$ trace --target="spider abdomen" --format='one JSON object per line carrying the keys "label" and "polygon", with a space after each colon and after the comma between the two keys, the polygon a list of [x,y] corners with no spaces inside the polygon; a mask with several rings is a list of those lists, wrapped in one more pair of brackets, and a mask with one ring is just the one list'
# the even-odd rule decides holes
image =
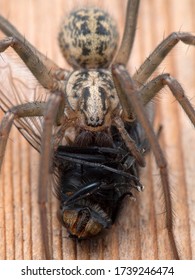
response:
{"label": "spider abdomen", "polygon": [[62,24],[61,29],[59,35],[59,41],[60,47],[64,56],[70,65],[76,68],[82,67],[87,68],[107,67],[112,60],[117,48],[118,36],[117,28],[113,19],[106,12],[96,8],[84,8],[72,12],[69,16],[65,18]]}

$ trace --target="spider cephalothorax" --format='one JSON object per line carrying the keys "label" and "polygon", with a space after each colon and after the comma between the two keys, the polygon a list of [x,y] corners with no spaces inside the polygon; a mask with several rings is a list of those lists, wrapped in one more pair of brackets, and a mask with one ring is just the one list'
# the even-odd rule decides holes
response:
{"label": "spider cephalothorax", "polygon": [[85,70],[73,71],[67,81],[66,90],[67,105],[74,111],[77,116],[77,124],[79,127],[93,131],[99,131],[104,129],[110,127],[114,114],[120,113],[120,106],[119,101],[115,87],[112,78],[111,74],[109,70],[100,69],[96,70]]}

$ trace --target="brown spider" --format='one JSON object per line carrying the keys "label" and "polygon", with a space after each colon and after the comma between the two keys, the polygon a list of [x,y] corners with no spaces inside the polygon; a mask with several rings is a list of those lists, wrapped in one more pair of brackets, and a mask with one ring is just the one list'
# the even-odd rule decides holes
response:
{"label": "brown spider", "polygon": [[[115,110],[115,105],[108,107],[110,113],[113,108],[115,115],[107,118],[101,122],[100,114],[96,118],[96,124],[94,124],[94,118],[83,119],[83,125],[86,126],[86,119],[92,121],[84,129],[97,132],[102,129],[103,125],[110,127],[111,122],[118,127],[119,130],[124,131],[120,119],[125,120],[133,121],[134,114],[144,127],[151,146],[160,168],[164,193],[166,197],[165,202],[166,206],[167,226],[175,258],[179,258],[172,231],[172,213],[167,170],[165,161],[155,136],[152,132],[152,130],[142,107],[153,98],[156,93],[166,84],[170,87],[179,102],[179,94],[183,94],[183,90],[176,80],[165,74],[157,77],[154,82],[150,82],[147,86],[142,86],[147,80],[164,57],[177,42],[180,39],[189,44],[194,44],[194,37],[186,33],[179,33],[168,37],[169,42],[168,47],[157,48],[157,51],[153,52],[149,59],[143,64],[133,77],[134,82],[130,80],[129,75],[123,66],[128,60],[134,38],[135,25],[137,13],[136,13],[138,1],[129,1],[128,8],[131,4],[133,8],[127,9],[126,26],[134,26],[129,30],[127,27],[121,46],[112,66],[114,80],[117,91],[123,110],[123,114]],[[44,217],[41,222],[45,221],[46,212],[45,208],[47,183],[48,177],[44,174],[48,174],[50,158],[51,145],[47,147],[45,139],[50,139],[51,128],[50,121],[58,123],[58,121],[62,128],[61,121],[62,113],[57,118],[55,115],[60,102],[64,100],[61,94],[64,85],[61,82],[61,74],[64,74],[66,80],[66,72],[57,72],[58,68],[53,63],[40,53],[32,52],[28,50],[28,42],[24,40],[25,44],[21,44],[27,49],[25,56],[20,44],[18,53],[22,58],[24,54],[24,61],[28,67],[38,80],[42,86],[54,92],[49,99],[46,109],[45,122],[45,130],[42,141],[42,149],[40,177],[39,185],[43,187],[39,189],[44,193],[40,194],[41,204],[43,205],[41,212]],[[36,102],[30,104],[15,108],[18,111],[10,110],[3,120],[1,128],[2,135],[8,137],[9,132],[14,116],[18,117],[35,116],[43,116],[45,109],[45,103],[42,99],[38,102],[35,98]],[[194,110],[186,98],[182,105],[194,125],[195,123],[195,117]],[[13,39],[1,41],[0,47],[2,51],[13,43]],[[142,157],[134,146],[131,151],[137,160],[142,163]],[[27,133],[26,137],[32,145],[36,145],[30,135],[31,131],[28,131],[29,127],[23,127]],[[130,95],[131,92],[139,92],[138,96],[141,98],[142,102],[136,100],[135,95]],[[7,138],[2,143],[1,153],[3,153]],[[3,31],[9,36],[13,35],[18,36],[14,32],[10,35],[9,31]],[[2,25],[9,26],[8,22],[1,20]],[[93,61],[90,67],[96,68],[97,64]],[[79,61],[78,64],[85,68],[85,63]],[[70,98],[69,105],[75,109],[73,104]],[[104,61],[100,67],[108,67]],[[123,139],[128,146],[128,141],[124,135]],[[47,233],[43,232],[44,238],[47,239]],[[77,68],[77,64],[74,64],[71,60],[71,64]],[[10,108],[10,103],[3,106]],[[68,121],[72,118],[71,113],[68,117]],[[167,44],[165,39],[161,46]],[[96,110],[91,114],[95,117]],[[14,47],[17,52],[17,42]],[[49,252],[46,251],[46,256],[49,257]],[[26,59],[26,55],[29,59],[27,63]],[[70,88],[70,94],[74,90]],[[128,23],[131,19],[132,25]],[[50,109],[50,104],[54,115]],[[128,109],[133,107],[133,111]],[[79,114],[80,118],[82,118],[82,114]],[[39,60],[37,64],[33,63]],[[73,85],[71,80],[70,86]],[[124,93],[128,92],[129,96]],[[59,146],[57,141],[56,146]]]}

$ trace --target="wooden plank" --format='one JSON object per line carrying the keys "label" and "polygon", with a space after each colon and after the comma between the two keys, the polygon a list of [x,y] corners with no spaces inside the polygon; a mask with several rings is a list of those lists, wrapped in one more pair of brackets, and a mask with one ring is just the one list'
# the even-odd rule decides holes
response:
{"label": "wooden plank", "polygon": [[[56,218],[57,203],[55,197],[49,192],[49,206],[51,218],[50,226],[53,246],[53,259],[173,259],[172,251],[167,238],[167,232],[164,227],[162,193],[158,169],[156,167],[151,153],[147,157],[147,167],[143,169],[141,177],[145,188],[144,193],[136,193],[137,200],[135,203],[126,198],[115,225],[98,238],[78,243],[69,239],[66,230],[61,228]],[[9,138],[1,177],[0,196],[0,259],[43,259],[43,254],[41,244],[38,203],[37,177],[38,155],[26,142],[14,127]],[[166,87],[154,101],[157,107],[156,128],[158,123],[163,125],[160,141],[169,164],[169,174],[171,179],[172,197],[174,208],[174,231],[182,260],[183,259],[195,259],[195,174],[194,170],[195,162],[195,133],[192,125]],[[32,0],[27,1],[23,0],[1,0],[0,5],[1,14],[10,20],[25,37],[42,52],[46,54],[60,66],[67,68],[68,66],[64,61],[58,48],[57,39],[58,26],[64,13],[68,13],[73,8],[87,4],[94,5],[101,5],[115,17],[121,34],[123,30],[126,1],[117,0],[111,1],[93,0],[89,1],[85,0],[79,1],[57,0],[53,6],[54,1]],[[130,73],[134,73],[139,66],[160,41],[172,31],[182,31],[195,32],[194,21],[195,4],[193,0],[178,1],[174,0],[146,0],[141,2],[137,32],[136,38],[131,59],[128,65]],[[170,72],[182,85],[194,105],[195,71],[195,49],[180,43],[163,62],[156,73]]]}

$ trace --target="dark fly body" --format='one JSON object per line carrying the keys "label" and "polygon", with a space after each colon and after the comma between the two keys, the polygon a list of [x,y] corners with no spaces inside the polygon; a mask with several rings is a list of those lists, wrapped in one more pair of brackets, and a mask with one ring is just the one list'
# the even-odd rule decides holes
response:
{"label": "dark fly body", "polygon": [[[55,154],[55,164],[58,171],[58,184],[56,188],[56,195],[60,202],[60,208],[58,216],[63,225],[67,228],[71,236],[81,239],[88,238],[97,234],[104,228],[109,228],[114,222],[123,199],[127,195],[133,197],[132,191],[136,189],[138,191],[142,190],[142,186],[139,180],[138,165],[133,157],[124,144],[117,130],[114,127],[111,129],[113,142],[109,146],[103,147],[94,146],[91,142],[91,146],[86,147],[76,146],[69,147],[65,146],[59,146]],[[138,123],[133,125],[129,125],[127,129],[130,135],[141,149],[145,153],[148,148],[146,139],[141,139],[142,135],[139,133],[142,131]]]}

